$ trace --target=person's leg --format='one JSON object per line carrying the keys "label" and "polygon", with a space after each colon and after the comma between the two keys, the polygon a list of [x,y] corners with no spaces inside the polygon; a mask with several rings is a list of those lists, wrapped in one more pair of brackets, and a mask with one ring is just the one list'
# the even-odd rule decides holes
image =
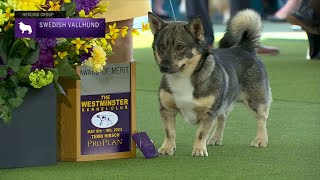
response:
{"label": "person's leg", "polygon": [[313,7],[315,15],[319,18],[320,16],[320,1],[318,0],[311,0],[310,5],[312,7]]}
{"label": "person's leg", "polygon": [[153,9],[154,13],[158,15],[162,15],[166,16],[167,14],[165,10],[163,9],[164,1],[165,0],[154,0],[154,4]]}
{"label": "person's leg", "polygon": [[287,18],[287,17],[291,12],[296,10],[299,6],[300,4],[300,0],[288,0],[285,5],[274,14],[275,17],[279,19],[283,19]]}
{"label": "person's leg", "polygon": [[302,0],[288,0],[283,7],[278,10],[274,15],[270,16],[267,17],[268,20],[272,22],[285,22],[288,20],[286,19],[293,11],[297,10],[300,5],[300,1]]}
{"label": "person's leg", "polygon": [[307,33],[309,42],[309,49],[310,47],[309,51],[310,59],[315,59],[319,60],[320,58],[320,35],[310,34],[312,33]]}
{"label": "person's leg", "polygon": [[291,24],[301,26],[306,32],[316,34],[320,34],[320,4],[319,0],[302,0],[301,4],[298,10],[290,14],[287,19]]}
{"label": "person's leg", "polygon": [[204,29],[204,33],[206,41],[208,45],[208,46],[212,46],[214,41],[214,33],[213,31],[211,19],[209,13],[208,0],[186,0],[186,5],[188,21],[200,15],[201,17]]}
{"label": "person's leg", "polygon": [[154,13],[161,18],[165,20],[169,20],[171,19],[170,17],[164,8],[164,5],[165,1],[163,0],[153,0],[152,9],[153,13]]}

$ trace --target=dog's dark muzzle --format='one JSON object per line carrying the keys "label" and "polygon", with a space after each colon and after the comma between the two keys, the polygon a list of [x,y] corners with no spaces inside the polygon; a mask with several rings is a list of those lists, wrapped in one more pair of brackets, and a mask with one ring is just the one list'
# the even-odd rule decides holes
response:
{"label": "dog's dark muzzle", "polygon": [[160,65],[160,71],[163,73],[172,74],[176,72],[175,68],[171,67],[173,66],[167,65]]}
{"label": "dog's dark muzzle", "polygon": [[161,62],[160,65],[160,71],[163,73],[171,74],[176,73],[179,69],[174,66],[169,62],[164,61],[166,62]]}

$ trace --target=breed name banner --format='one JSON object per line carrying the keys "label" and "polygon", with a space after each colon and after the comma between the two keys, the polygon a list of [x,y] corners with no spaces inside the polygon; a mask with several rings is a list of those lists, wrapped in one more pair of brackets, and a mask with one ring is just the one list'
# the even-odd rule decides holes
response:
{"label": "breed name banner", "polygon": [[[91,18],[16,18],[15,23],[15,37],[18,38],[74,38],[78,37],[80,38],[87,37],[96,38],[101,37],[105,37],[105,19]],[[41,14],[38,15],[41,16]]]}
{"label": "breed name banner", "polygon": [[80,71],[81,83],[81,103],[80,107],[81,117],[81,155],[106,154],[120,152],[127,152],[131,150],[131,94],[130,90],[131,74],[130,63],[126,63],[124,64],[109,64],[104,68],[102,72],[98,73],[93,72],[89,67],[82,66]]}

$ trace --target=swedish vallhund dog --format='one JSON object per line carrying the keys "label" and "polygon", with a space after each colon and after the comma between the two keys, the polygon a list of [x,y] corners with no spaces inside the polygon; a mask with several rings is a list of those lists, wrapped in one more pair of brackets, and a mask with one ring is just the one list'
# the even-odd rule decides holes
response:
{"label": "swedish vallhund dog", "polygon": [[176,132],[175,128],[176,124],[176,116],[179,112],[186,121],[199,126],[197,130],[192,152],[192,156],[208,156],[206,145],[222,145],[223,134],[226,118],[231,110],[235,102],[241,102],[252,111],[256,119],[257,130],[255,139],[252,141],[251,146],[258,147],[266,147],[268,139],[266,124],[269,113],[269,109],[271,102],[271,93],[266,71],[262,62],[256,55],[256,50],[259,44],[260,36],[262,25],[260,16],[254,10],[243,10],[238,13],[228,22],[226,32],[219,45],[219,48],[212,50],[207,48],[204,37],[204,31],[200,17],[195,18],[190,22],[165,22],[155,15],[149,12],[148,16],[154,39],[152,46],[155,58],[162,74],[163,74],[159,89],[160,113],[165,133],[165,138],[163,144],[158,150],[161,155],[172,155],[176,149]]}

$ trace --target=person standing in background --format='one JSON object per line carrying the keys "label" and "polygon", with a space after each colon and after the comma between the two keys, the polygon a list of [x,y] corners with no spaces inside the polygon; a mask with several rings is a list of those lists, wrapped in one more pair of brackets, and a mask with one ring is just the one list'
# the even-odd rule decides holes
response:
{"label": "person standing in background", "polygon": [[302,0],[302,1],[298,10],[290,14],[287,19],[292,24],[301,26],[306,32],[308,36],[309,46],[309,51],[307,55],[307,59],[315,59],[319,60],[320,58],[320,1],[318,0]]}
{"label": "person standing in background", "polygon": [[203,26],[204,30],[204,34],[205,38],[207,44],[209,48],[213,47],[214,39],[214,34],[211,19],[209,12],[209,4],[208,0],[186,0],[186,3],[187,17],[189,21],[198,16],[201,16]]}
{"label": "person standing in background", "polygon": [[266,19],[272,22],[286,22],[287,20],[288,15],[294,11],[298,8],[300,4],[300,0],[287,0],[287,1],[282,8],[279,9],[274,15],[266,17],[268,18]]}
{"label": "person standing in background", "polygon": [[171,19],[167,12],[164,9],[164,0],[154,0],[152,4],[152,12],[154,13],[159,17],[164,20],[169,20]]}

